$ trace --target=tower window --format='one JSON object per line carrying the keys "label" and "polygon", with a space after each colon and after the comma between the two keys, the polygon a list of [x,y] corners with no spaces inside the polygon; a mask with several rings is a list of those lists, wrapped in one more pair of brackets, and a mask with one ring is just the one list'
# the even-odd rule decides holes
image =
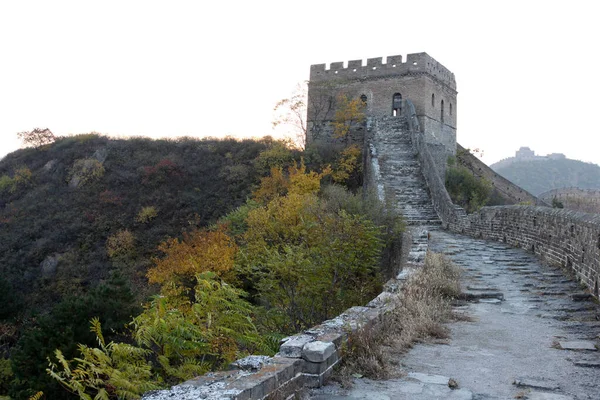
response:
{"label": "tower window", "polygon": [[398,116],[401,114],[402,104],[402,96],[400,93],[396,93],[393,95],[392,112],[392,116]]}
{"label": "tower window", "polygon": [[441,100],[441,122],[444,122],[444,102],[445,101]]}
{"label": "tower window", "polygon": [[361,101],[366,104],[367,102],[367,96],[364,94],[363,93],[360,97]]}
{"label": "tower window", "polygon": [[436,95],[432,94],[431,99],[431,103],[432,107],[436,108],[435,107],[435,96]]}
{"label": "tower window", "polygon": [[452,103],[450,103],[449,106],[449,114],[451,115],[453,114],[453,110]]}

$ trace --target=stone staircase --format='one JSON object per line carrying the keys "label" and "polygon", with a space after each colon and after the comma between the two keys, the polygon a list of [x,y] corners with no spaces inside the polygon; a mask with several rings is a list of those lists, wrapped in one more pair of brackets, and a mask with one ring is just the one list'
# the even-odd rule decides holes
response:
{"label": "stone staircase", "polygon": [[412,232],[412,244],[409,256],[409,262],[420,263],[423,259],[427,250],[428,231],[439,227],[441,222],[433,206],[426,183],[421,171],[420,163],[413,149],[406,119],[402,117],[387,117],[377,121],[374,134],[374,144],[376,148],[385,192],[394,196],[397,210],[402,213]]}
{"label": "stone staircase", "polygon": [[441,222],[433,206],[426,183],[422,174],[419,161],[413,149],[405,118],[385,118],[377,123],[375,137],[375,145],[378,152],[381,171],[387,193],[393,194],[397,202],[398,210],[402,212],[408,225],[415,226],[441,225]]}

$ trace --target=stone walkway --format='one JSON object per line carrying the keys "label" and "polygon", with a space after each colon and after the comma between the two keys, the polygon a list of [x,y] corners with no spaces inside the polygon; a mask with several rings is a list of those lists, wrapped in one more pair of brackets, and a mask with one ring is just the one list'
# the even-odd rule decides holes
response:
{"label": "stone walkway", "polygon": [[[585,295],[578,284],[568,279],[557,269],[542,265],[532,254],[499,243],[477,240],[441,231],[431,232],[430,250],[445,253],[465,270],[462,284],[469,301],[458,308],[474,318],[474,322],[457,322],[450,324],[451,338],[449,345],[423,344],[417,345],[399,361],[407,376],[380,382],[357,378],[352,389],[346,392],[333,384],[310,393],[310,398],[316,400],[332,399],[413,400],[458,399],[489,400],[518,398],[536,400],[600,399],[600,354],[597,350],[600,336],[599,306]],[[458,388],[452,389],[447,385],[450,378],[458,382]]]}

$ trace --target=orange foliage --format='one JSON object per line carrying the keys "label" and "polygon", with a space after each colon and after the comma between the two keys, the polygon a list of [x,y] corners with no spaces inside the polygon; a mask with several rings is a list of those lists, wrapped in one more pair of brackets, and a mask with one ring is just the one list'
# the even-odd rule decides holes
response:
{"label": "orange foliage", "polygon": [[260,186],[253,194],[254,199],[261,203],[265,204],[272,200],[276,197],[284,195],[287,191],[289,183],[283,174],[281,167],[272,167],[270,176],[262,177]]}
{"label": "orange foliage", "polygon": [[199,273],[211,271],[224,278],[233,267],[234,259],[238,249],[236,244],[226,233],[226,225],[219,225],[215,231],[200,230],[184,235],[183,241],[176,239],[170,239],[160,244],[158,249],[165,254],[164,258],[155,260],[156,266],[148,271],[148,276],[150,283],[157,283],[163,285],[170,283],[178,284],[179,282],[193,278]]}
{"label": "orange foliage", "polygon": [[299,195],[312,194],[316,194],[320,189],[320,181],[325,176],[331,174],[331,170],[328,166],[321,174],[313,171],[307,172],[303,159],[298,166],[294,165],[288,168],[288,176],[284,175],[281,168],[271,168],[271,175],[261,179],[261,185],[253,194],[254,199],[263,204],[266,204],[278,197],[288,194],[295,194]]}

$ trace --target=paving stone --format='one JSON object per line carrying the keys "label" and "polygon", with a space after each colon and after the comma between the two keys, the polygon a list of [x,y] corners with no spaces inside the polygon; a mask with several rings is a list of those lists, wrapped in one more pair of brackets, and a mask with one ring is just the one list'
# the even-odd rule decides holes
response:
{"label": "paving stone", "polygon": [[574,400],[574,397],[558,394],[533,391],[533,392],[528,393],[526,399],[529,400]]}
{"label": "paving stone", "polygon": [[555,383],[551,381],[533,378],[522,377],[524,378],[516,378],[513,383],[517,387],[537,389],[548,390],[553,391],[561,388]]}
{"label": "paving stone", "polygon": [[495,298],[488,299],[484,298],[485,299],[479,299],[479,303],[497,304],[503,303],[502,302],[502,300]]}
{"label": "paving stone", "polygon": [[462,292],[461,297],[467,300],[474,300],[490,298],[494,298],[502,300],[504,299],[504,295],[502,292],[490,291],[483,291],[479,292],[473,291],[467,291],[469,290]]}
{"label": "paving stone", "polygon": [[468,290],[477,291],[498,291],[498,288],[487,286],[470,286],[470,285],[466,287]]}
{"label": "paving stone", "polygon": [[580,350],[597,351],[597,349],[595,345],[595,342],[591,341],[559,341],[559,344],[562,349],[567,350]]}
{"label": "paving stone", "polygon": [[600,368],[600,361],[575,361],[572,363],[576,366],[588,368]]}
{"label": "paving stone", "polygon": [[571,296],[572,300],[575,301],[585,301],[592,300],[593,298],[593,296],[591,294],[587,293],[573,293]]}
{"label": "paving stone", "polygon": [[415,372],[407,374],[409,378],[412,378],[424,383],[440,385],[448,385],[449,378],[444,376],[438,375],[419,373],[413,373]]}

